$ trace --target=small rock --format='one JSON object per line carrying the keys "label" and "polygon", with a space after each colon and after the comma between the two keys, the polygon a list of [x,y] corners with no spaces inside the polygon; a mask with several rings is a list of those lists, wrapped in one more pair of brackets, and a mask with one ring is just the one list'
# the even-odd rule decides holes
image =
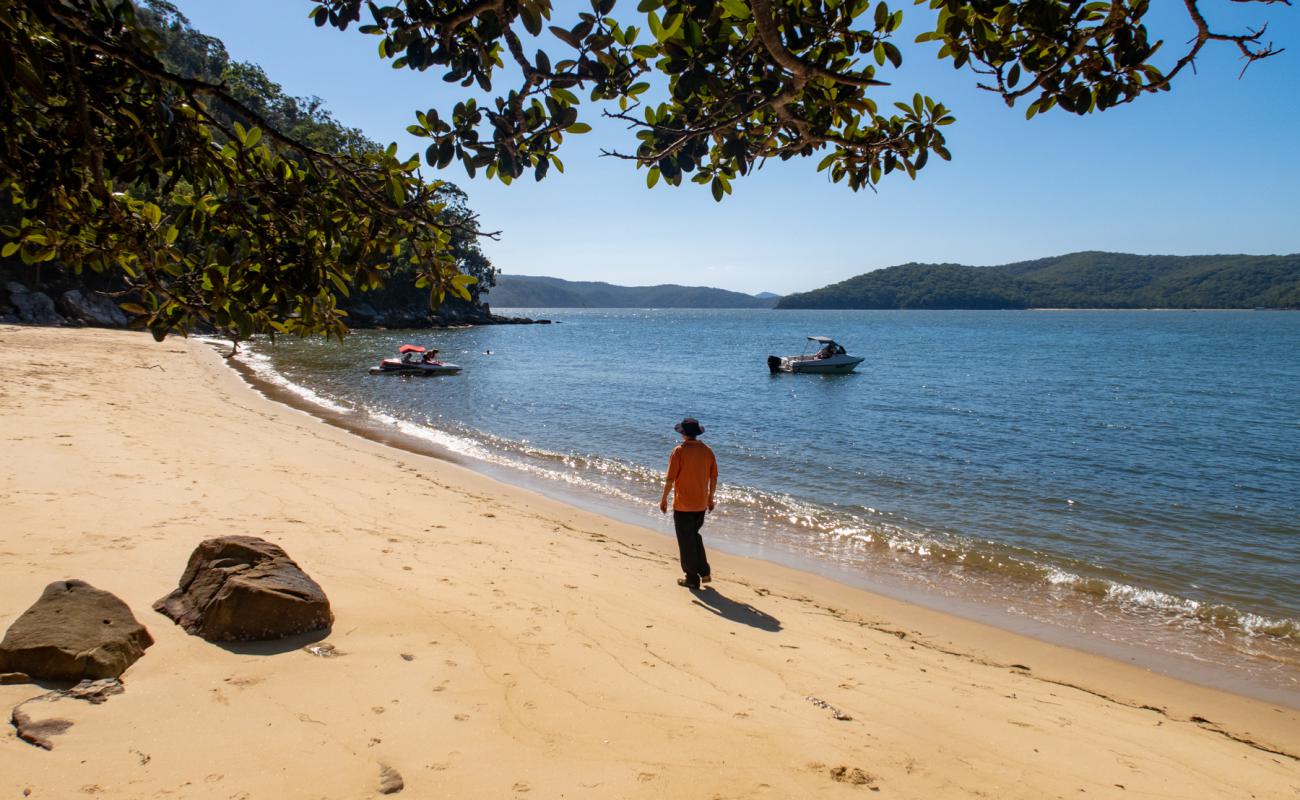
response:
{"label": "small rock", "polygon": [[121,600],[80,580],[68,580],[48,584],[38,601],[13,623],[0,643],[0,671],[24,673],[38,679],[69,681],[118,677],[153,644],[153,639]]}
{"label": "small rock", "polygon": [[400,655],[403,660],[409,662],[414,661],[415,657],[413,654],[404,653],[400,654]]}
{"label": "small rock", "polygon": [[344,655],[342,651],[337,650],[333,644],[326,642],[305,646],[303,650],[312,655],[322,658],[332,658]]}
{"label": "small rock", "polygon": [[822,699],[812,696],[806,696],[806,700],[818,707],[831,711],[833,718],[839,721],[852,721],[852,716]]}
{"label": "small rock", "polygon": [[121,694],[125,691],[124,686],[117,677],[97,680],[83,680],[75,686],[69,689],[59,691],[57,694],[62,697],[83,700],[95,705],[106,702],[108,697]]}
{"label": "small rock", "polygon": [[329,627],[334,622],[329,602],[321,588],[277,545],[252,536],[228,536],[205,540],[193,552],[177,589],[154,604],[154,609],[170,618],[189,633],[213,642],[273,640]]}
{"label": "small rock", "polygon": [[73,725],[70,721],[62,719],[33,720],[22,708],[23,703],[13,709],[11,713],[11,723],[14,728],[19,739],[42,749],[53,750],[53,744],[48,737],[65,733]]}
{"label": "small rock", "polygon": [[32,682],[31,677],[25,673],[19,672],[5,672],[0,675],[0,685],[11,685],[28,683]]}
{"label": "small rock", "polygon": [[389,766],[380,764],[380,781],[379,792],[386,795],[401,792],[404,788],[404,782],[402,776],[396,770]]}

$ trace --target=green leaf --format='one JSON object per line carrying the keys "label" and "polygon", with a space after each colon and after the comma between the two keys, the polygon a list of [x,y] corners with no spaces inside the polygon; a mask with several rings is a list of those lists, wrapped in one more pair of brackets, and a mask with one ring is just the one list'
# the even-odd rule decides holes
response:
{"label": "green leaf", "polygon": [[664,39],[671,39],[681,28],[685,19],[684,15],[679,13],[673,16],[671,23],[665,20],[664,33]]}
{"label": "green leaf", "polygon": [[20,242],[12,241],[5,244],[0,250],[0,257],[9,258],[20,249]]}
{"label": "green leaf", "polygon": [[657,41],[663,41],[666,37],[665,30],[658,14],[651,10],[647,15],[647,21],[652,34]]}
{"label": "green leaf", "polygon": [[558,26],[550,26],[549,29],[554,36],[575,49],[579,49],[582,45],[582,41],[580,37],[576,36],[570,31]]}
{"label": "green leaf", "polygon": [[659,180],[660,176],[660,171],[657,167],[653,167],[648,170],[646,182],[648,188],[653,188]]}
{"label": "green leaf", "polygon": [[589,132],[592,130],[591,126],[585,123],[578,122],[569,126],[564,130],[568,133],[577,134],[584,134]]}
{"label": "green leaf", "polygon": [[751,16],[751,12],[748,6],[741,0],[722,0],[721,4],[729,16],[738,19],[747,19]]}
{"label": "green leaf", "polygon": [[576,95],[566,89],[559,87],[551,87],[549,94],[556,99],[572,106],[578,105],[580,101]]}

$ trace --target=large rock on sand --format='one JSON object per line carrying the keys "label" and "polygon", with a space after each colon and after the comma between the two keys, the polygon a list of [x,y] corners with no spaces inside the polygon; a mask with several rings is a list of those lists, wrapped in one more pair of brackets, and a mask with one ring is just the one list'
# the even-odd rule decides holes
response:
{"label": "large rock on sand", "polygon": [[252,536],[229,536],[205,540],[193,552],[177,589],[154,604],[154,609],[167,616],[190,633],[211,641],[251,641],[275,639],[325,628],[332,624],[333,618],[328,599],[320,587],[277,545]]}
{"label": "large rock on sand", "polygon": [[112,594],[95,588],[80,580],[67,580],[49,584],[35,604],[15,621],[0,644],[0,672],[21,672],[38,679],[69,681],[118,677],[153,644],[153,639],[122,601]]}

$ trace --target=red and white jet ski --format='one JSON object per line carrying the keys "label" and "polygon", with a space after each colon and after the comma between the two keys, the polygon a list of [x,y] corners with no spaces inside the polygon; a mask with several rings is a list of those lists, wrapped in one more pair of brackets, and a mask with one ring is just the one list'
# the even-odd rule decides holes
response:
{"label": "red and white jet ski", "polygon": [[368,370],[371,375],[391,374],[396,375],[427,375],[454,374],[460,372],[462,368],[457,365],[435,359],[438,350],[409,344],[405,344],[398,348],[399,358],[383,359],[378,366]]}

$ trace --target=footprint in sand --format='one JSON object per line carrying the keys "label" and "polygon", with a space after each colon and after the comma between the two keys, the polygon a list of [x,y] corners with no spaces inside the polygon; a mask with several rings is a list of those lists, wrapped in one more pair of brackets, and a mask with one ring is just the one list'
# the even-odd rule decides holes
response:
{"label": "footprint in sand", "polygon": [[528,792],[532,789],[527,782],[519,781],[512,786],[512,790],[517,792],[524,793]]}

